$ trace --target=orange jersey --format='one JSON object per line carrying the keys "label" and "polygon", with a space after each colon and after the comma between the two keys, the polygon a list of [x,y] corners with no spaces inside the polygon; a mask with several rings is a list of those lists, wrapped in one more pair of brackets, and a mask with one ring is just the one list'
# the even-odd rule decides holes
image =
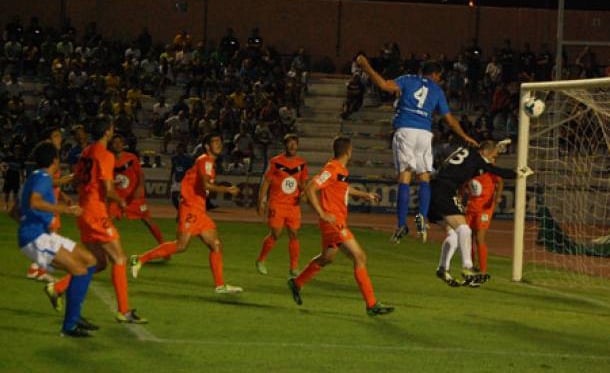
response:
{"label": "orange jersey", "polygon": [[349,172],[341,163],[333,159],[328,162],[319,174],[314,177],[313,181],[320,192],[320,201],[322,209],[326,212],[332,214],[336,217],[336,225],[345,225],[347,220],[348,192],[349,185],[348,180]]}
{"label": "orange jersey", "polygon": [[287,157],[284,153],[272,158],[264,176],[270,182],[269,191],[269,204],[272,205],[278,204],[283,205],[298,205],[301,192],[300,186],[305,182],[308,176],[308,169],[305,160],[299,156]]}
{"label": "orange jersey", "polygon": [[141,181],[141,168],[139,159],[135,154],[128,152],[121,152],[120,158],[115,156],[114,175],[114,182],[117,195],[122,198],[127,200],[131,200],[135,198],[134,193],[136,189]]}
{"label": "orange jersey", "polygon": [[97,142],[84,149],[77,164],[75,172],[75,178],[78,183],[79,204],[84,210],[99,212],[106,213],[106,193],[103,181],[107,180],[111,181],[115,178],[113,174],[115,161],[114,155],[109,151],[101,143]]}
{"label": "orange jersey", "polygon": [[207,192],[204,188],[202,178],[205,174],[209,177],[211,182],[213,182],[216,176],[215,165],[215,159],[206,154],[203,154],[196,160],[194,165],[186,173],[181,183],[181,193],[182,203],[192,207],[199,208],[205,211],[205,201],[207,196]]}
{"label": "orange jersey", "polygon": [[493,209],[495,205],[495,196],[496,186],[501,179],[499,176],[486,172],[470,180],[468,184],[469,197],[468,198],[467,211],[472,212],[480,212]]}

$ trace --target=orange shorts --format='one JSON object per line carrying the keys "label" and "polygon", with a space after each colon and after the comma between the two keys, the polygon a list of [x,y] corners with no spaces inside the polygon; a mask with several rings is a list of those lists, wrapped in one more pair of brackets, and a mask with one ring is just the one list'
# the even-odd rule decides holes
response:
{"label": "orange shorts", "polygon": [[110,204],[108,210],[110,217],[115,218],[120,218],[125,217],[129,219],[137,220],[145,218],[149,218],[151,214],[146,203],[146,200],[142,199],[136,199],[138,200],[133,200],[126,206],[125,210],[121,210],[117,203],[113,202]]}
{"label": "orange shorts", "polygon": [[117,230],[112,222],[111,218],[105,213],[96,213],[94,210],[83,213],[77,220],[77,224],[80,231],[80,235],[82,243],[105,243],[117,240],[120,238]]}
{"label": "orange shorts", "polygon": [[179,208],[178,225],[177,231],[180,233],[184,233],[192,235],[199,235],[203,232],[216,229],[216,226],[213,220],[207,215],[205,211],[200,208],[194,208],[181,204]]}
{"label": "orange shorts", "polygon": [[321,233],[322,248],[337,247],[342,243],[349,240],[354,238],[352,233],[345,224],[330,224],[326,222],[320,221],[319,225]]}
{"label": "orange shorts", "polygon": [[476,230],[480,230],[489,229],[493,214],[493,210],[486,210],[482,211],[467,211],[466,216],[466,220],[471,229]]}
{"label": "orange shorts", "polygon": [[268,223],[269,227],[274,228],[282,228],[285,226],[293,230],[298,230],[301,225],[301,210],[299,205],[270,205],[268,209]]}

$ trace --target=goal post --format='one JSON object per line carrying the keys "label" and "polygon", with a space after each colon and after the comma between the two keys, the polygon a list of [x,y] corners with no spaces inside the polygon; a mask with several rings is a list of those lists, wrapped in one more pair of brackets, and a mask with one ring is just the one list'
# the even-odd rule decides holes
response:
{"label": "goal post", "polygon": [[[610,239],[606,240],[610,233],[610,78],[525,83],[521,85],[519,111],[519,129],[517,143],[517,169],[529,166],[535,173],[527,178],[518,178],[515,182],[515,198],[512,281],[522,281],[526,265],[538,274],[553,269],[581,275],[603,276],[610,275]],[[523,103],[526,98],[532,96],[544,100],[546,109],[540,117],[532,118],[525,113]]]}

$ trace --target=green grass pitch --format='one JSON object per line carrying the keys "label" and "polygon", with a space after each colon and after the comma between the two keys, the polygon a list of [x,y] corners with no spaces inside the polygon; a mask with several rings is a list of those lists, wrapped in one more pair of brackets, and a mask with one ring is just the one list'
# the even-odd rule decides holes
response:
{"label": "green grass pitch", "polygon": [[[78,340],[59,337],[61,316],[52,310],[42,291],[43,283],[24,279],[29,260],[18,251],[16,244],[16,225],[3,214],[0,218],[1,277],[0,318],[0,372],[404,372],[610,372],[610,305],[606,294],[584,288],[563,290],[510,283],[510,262],[508,258],[490,257],[492,280],[478,289],[449,287],[434,277],[439,251],[439,243],[420,244],[411,238],[396,246],[389,243],[387,234],[365,229],[352,229],[368,255],[369,271],[378,299],[397,308],[393,314],[375,318],[366,315],[363,302],[354,280],[350,261],[341,255],[303,289],[303,306],[295,305],[286,286],[288,257],[286,236],[280,239],[268,259],[269,275],[261,276],[255,271],[254,262],[266,231],[264,224],[219,223],[219,231],[224,243],[224,271],[226,282],[245,287],[241,295],[215,295],[206,250],[200,240],[193,240],[187,253],[175,256],[169,263],[152,263],[144,267],[138,280],[129,279],[130,304],[151,321],[146,326],[125,326],[114,321],[115,300],[108,270],[96,275],[84,307],[84,315],[102,327],[93,338]],[[140,253],[155,245],[152,238],[141,222],[118,222],[123,244],[128,254]],[[319,234],[315,226],[305,226],[301,233],[301,267],[319,251]],[[159,221],[166,238],[174,238],[175,222],[169,218]],[[78,238],[72,219],[64,219],[63,235]],[[454,268],[459,268],[459,257],[455,257]]]}

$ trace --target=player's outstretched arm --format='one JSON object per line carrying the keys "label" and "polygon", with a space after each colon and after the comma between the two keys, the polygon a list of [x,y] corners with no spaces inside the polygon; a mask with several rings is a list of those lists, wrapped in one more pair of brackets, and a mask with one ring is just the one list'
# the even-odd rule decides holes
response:
{"label": "player's outstretched arm", "polygon": [[451,129],[455,133],[468,143],[478,148],[479,143],[471,137],[466,134],[462,128],[459,122],[451,113],[447,113],[443,118]]}
{"label": "player's outstretched arm", "polygon": [[371,202],[377,202],[380,200],[380,196],[376,193],[370,192],[366,192],[356,189],[351,186],[349,188],[349,194],[355,197],[357,197],[365,199]]}
{"label": "player's outstretched arm", "polygon": [[82,213],[82,209],[77,205],[68,206],[63,204],[56,204],[50,203],[44,200],[42,196],[38,193],[32,193],[30,197],[30,207],[37,210],[42,211],[49,212],[57,214],[69,214],[73,215],[78,216]]}
{"label": "player's outstretched arm", "polygon": [[392,80],[386,80],[378,73],[373,69],[369,63],[367,58],[363,55],[359,55],[356,60],[358,64],[363,70],[371,79],[375,85],[376,85],[381,89],[388,92],[395,93],[400,93],[400,89],[396,82]]}

